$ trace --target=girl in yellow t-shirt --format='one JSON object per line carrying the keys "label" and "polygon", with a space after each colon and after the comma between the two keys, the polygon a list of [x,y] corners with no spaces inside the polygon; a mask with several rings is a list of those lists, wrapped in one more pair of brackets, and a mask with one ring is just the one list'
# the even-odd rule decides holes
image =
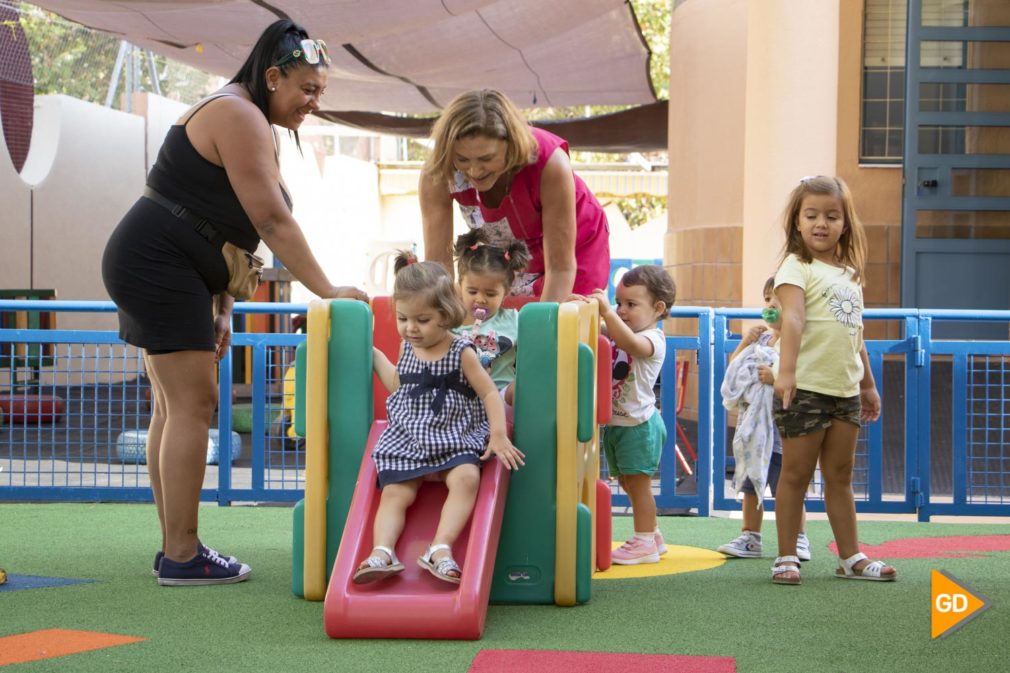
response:
{"label": "girl in yellow t-shirt", "polygon": [[801,580],[796,548],[804,495],[819,459],[823,476],[825,507],[839,552],[839,567],[834,574],[839,578],[884,581],[896,580],[896,569],[859,552],[852,479],[855,450],[861,421],[873,422],[879,417],[881,405],[863,342],[862,307],[862,277],[867,247],[864,229],[855,212],[851,192],[840,178],[820,176],[803,178],[791,194],[784,216],[786,239],[784,258],[775,277],[775,292],[781,305],[780,358],[775,376],[775,419],[783,441],[783,466],[775,502],[779,552],[771,571],[775,584],[799,585]]}

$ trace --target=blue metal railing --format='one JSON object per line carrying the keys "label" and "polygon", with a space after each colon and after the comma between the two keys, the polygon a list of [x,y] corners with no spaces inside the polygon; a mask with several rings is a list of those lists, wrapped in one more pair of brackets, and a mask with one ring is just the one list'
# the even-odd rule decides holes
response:
{"label": "blue metal railing", "polygon": [[[868,324],[883,321],[902,337],[867,341],[867,353],[884,404],[881,419],[860,431],[854,477],[858,511],[917,514],[924,521],[935,515],[1010,515],[1010,342],[933,340],[933,322],[976,321],[1010,324],[1010,311],[972,311],[883,309],[864,312]],[[42,425],[9,416],[0,427],[0,500],[150,501],[146,468],[117,455],[116,440],[121,432],[146,428],[149,413],[140,352],[122,343],[114,332],[93,331],[0,329],[0,394],[7,390],[62,399],[61,421]],[[730,321],[758,318],[758,310],[676,307],[669,316],[694,322],[697,333],[667,337],[667,357],[661,373],[660,403],[668,434],[658,481],[657,503],[660,508],[695,509],[701,515],[740,508],[727,486],[730,425],[719,391],[728,357],[740,340],[728,330]],[[293,502],[303,496],[304,447],[287,432],[294,402],[285,393],[284,374],[293,362],[294,347],[305,339],[301,334],[235,333],[233,346],[248,350],[251,382],[243,438],[250,443],[237,467],[231,463],[231,441],[219,441],[219,465],[206,482],[201,498],[225,504],[237,501]],[[0,312],[19,311],[109,313],[116,309],[108,302],[0,301]],[[694,362],[694,419],[677,419],[677,354]],[[691,436],[698,457],[689,481],[674,457],[678,420]],[[304,314],[307,305],[239,303],[236,314]],[[230,438],[237,416],[230,394],[222,394],[216,421],[220,438]],[[220,389],[230,392],[235,359],[231,352],[219,364]],[[810,511],[823,511],[820,484],[816,477],[807,501]],[[626,504],[626,497],[618,493],[615,504]]]}

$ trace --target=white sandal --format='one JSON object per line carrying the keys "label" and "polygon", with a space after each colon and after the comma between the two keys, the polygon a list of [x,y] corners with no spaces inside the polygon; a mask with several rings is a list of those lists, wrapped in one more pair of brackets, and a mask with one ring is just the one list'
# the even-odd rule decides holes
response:
{"label": "white sandal", "polygon": [[858,562],[869,559],[866,555],[860,552],[846,559],[839,559],[839,568],[834,572],[837,578],[873,581],[894,581],[898,573],[892,568],[893,572],[889,574],[884,574],[883,570],[888,567],[883,561],[875,560],[868,563],[862,568],[857,570],[853,568]]}
{"label": "white sandal", "polygon": [[[776,558],[772,567],[772,579],[773,583],[783,585],[801,585],[800,566],[800,559],[794,555],[790,555]],[[796,573],[796,579],[782,577],[786,573]]]}
{"label": "white sandal", "polygon": [[[438,544],[429,546],[425,553],[417,560],[419,566],[429,571],[432,575],[441,580],[454,584],[460,584],[461,578],[461,570],[459,566],[452,556],[450,546],[446,544]],[[449,551],[448,555],[436,561],[433,558],[433,554],[438,551],[443,549]],[[458,574],[454,576],[448,573],[454,572]]]}
{"label": "white sandal", "polygon": [[[399,560],[392,549],[384,546],[376,546],[369,557],[362,561],[352,578],[354,584],[367,584],[402,572],[406,568]],[[388,556],[388,560],[377,554],[374,552],[383,552]]]}

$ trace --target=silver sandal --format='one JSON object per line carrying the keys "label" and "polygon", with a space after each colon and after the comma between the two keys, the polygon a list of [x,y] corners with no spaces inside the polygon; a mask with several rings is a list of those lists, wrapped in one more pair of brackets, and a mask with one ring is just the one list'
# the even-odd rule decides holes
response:
{"label": "silver sandal", "polygon": [[883,561],[873,560],[857,571],[853,566],[864,560],[869,560],[867,556],[860,552],[846,559],[839,559],[839,567],[835,572],[836,577],[844,579],[866,580],[871,581],[894,581],[897,577],[897,571],[892,568],[892,573],[884,574],[884,569],[888,567]]}
{"label": "silver sandal", "polygon": [[[429,546],[425,553],[417,560],[418,565],[427,570],[434,576],[443,581],[454,584],[460,584],[461,578],[461,570],[459,566],[452,556],[450,546],[446,544],[438,544]],[[443,549],[449,551],[448,555],[438,560],[433,560],[433,554],[438,551]],[[458,573],[455,575],[448,574],[452,572]]]}
{"label": "silver sandal", "polygon": [[[352,578],[354,584],[367,584],[402,572],[406,568],[399,560],[392,549],[384,546],[376,546],[369,557],[362,561]],[[374,552],[384,552],[388,557],[389,561]]]}
{"label": "silver sandal", "polygon": [[[776,558],[772,567],[772,579],[773,583],[781,585],[801,585],[800,559],[794,555],[788,555]],[[795,573],[796,578],[788,578],[784,576],[787,573]]]}

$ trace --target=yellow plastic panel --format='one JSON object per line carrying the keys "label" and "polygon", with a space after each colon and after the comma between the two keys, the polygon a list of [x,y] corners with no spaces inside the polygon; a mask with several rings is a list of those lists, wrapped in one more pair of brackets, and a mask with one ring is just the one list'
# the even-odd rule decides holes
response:
{"label": "yellow plastic panel", "polygon": [[579,310],[576,303],[570,302],[560,305],[558,310],[557,403],[557,483],[555,583],[555,601],[557,605],[570,606],[576,604],[576,586],[575,582],[577,531],[577,504],[579,500],[578,472],[577,413],[577,349],[579,333]]}
{"label": "yellow plastic panel", "polygon": [[327,399],[328,344],[330,332],[329,300],[314,300],[309,304],[307,326],[306,429],[306,446],[304,514],[304,567],[303,590],[305,600],[320,601],[324,599],[326,590],[326,504],[328,485],[328,448]]}

